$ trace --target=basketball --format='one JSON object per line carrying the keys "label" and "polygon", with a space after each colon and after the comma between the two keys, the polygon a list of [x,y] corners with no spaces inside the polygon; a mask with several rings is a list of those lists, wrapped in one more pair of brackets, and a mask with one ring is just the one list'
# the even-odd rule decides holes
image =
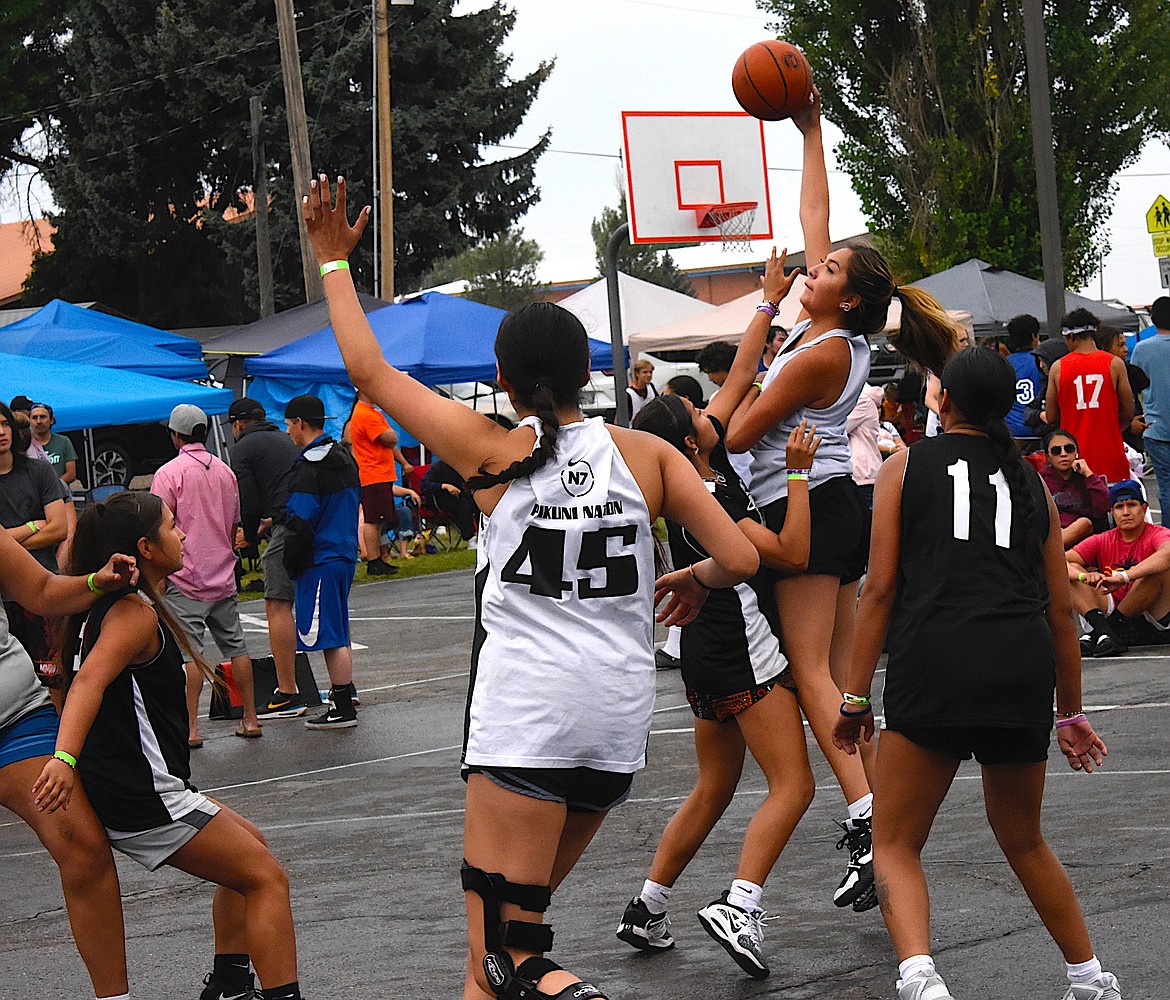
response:
{"label": "basketball", "polygon": [[812,86],[811,68],[805,56],[796,46],[781,40],[766,40],[751,45],[736,61],[732,75],[732,86],[737,101],[745,111],[757,118],[770,121],[785,119],[801,109],[808,101]]}

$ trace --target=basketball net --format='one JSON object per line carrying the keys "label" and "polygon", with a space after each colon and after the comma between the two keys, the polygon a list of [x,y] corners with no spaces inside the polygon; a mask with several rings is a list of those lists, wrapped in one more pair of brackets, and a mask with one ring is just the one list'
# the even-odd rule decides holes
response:
{"label": "basketball net", "polygon": [[741,203],[712,204],[697,213],[700,228],[719,228],[723,252],[749,252],[751,248],[752,230],[758,203]]}

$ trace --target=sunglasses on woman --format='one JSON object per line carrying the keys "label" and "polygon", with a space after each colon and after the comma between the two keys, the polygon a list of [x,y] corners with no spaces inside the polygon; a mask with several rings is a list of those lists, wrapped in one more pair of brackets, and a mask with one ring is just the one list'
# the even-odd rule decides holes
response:
{"label": "sunglasses on woman", "polygon": [[1051,446],[1048,452],[1052,455],[1067,454],[1076,454],[1077,450],[1077,445],[1069,443],[1069,444]]}

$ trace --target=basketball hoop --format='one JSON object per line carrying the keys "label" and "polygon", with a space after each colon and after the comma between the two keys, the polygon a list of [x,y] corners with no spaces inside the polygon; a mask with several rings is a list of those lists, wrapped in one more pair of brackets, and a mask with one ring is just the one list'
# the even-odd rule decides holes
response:
{"label": "basketball hoop", "polygon": [[737,202],[702,205],[695,208],[697,226],[702,229],[717,228],[720,234],[724,251],[734,251],[749,252],[751,248],[752,229],[759,202]]}

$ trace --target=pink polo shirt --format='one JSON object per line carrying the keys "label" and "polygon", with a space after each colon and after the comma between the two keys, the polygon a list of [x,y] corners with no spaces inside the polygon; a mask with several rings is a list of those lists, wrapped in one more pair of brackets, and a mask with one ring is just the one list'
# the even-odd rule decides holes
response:
{"label": "pink polo shirt", "polygon": [[183,568],[170,576],[170,581],[189,599],[205,602],[216,602],[236,595],[234,537],[235,527],[240,523],[240,503],[236,476],[226,464],[206,450],[202,444],[186,444],[176,458],[162,466],[154,475],[151,490],[173,510],[178,527],[185,533]]}

